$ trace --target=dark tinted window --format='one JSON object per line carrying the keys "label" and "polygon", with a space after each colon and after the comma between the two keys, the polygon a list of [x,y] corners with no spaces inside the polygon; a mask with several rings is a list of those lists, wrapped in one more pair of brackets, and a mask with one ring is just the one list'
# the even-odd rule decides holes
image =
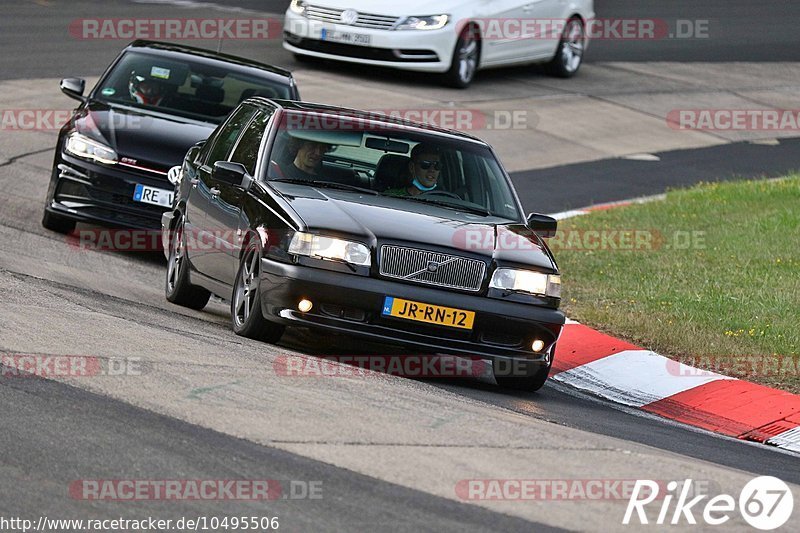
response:
{"label": "dark tinted window", "polygon": [[237,109],[220,131],[215,138],[213,146],[205,163],[213,168],[214,162],[227,160],[230,153],[237,139],[242,131],[247,125],[255,110],[248,105]]}
{"label": "dark tinted window", "polygon": [[230,160],[234,162],[242,163],[245,167],[250,175],[254,175],[259,150],[268,122],[274,111],[271,110],[267,111],[258,111],[242,137]]}

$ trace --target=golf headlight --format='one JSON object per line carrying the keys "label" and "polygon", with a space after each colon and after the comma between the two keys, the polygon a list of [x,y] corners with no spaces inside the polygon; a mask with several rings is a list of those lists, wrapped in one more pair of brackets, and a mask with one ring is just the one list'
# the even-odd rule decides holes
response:
{"label": "golf headlight", "polygon": [[116,152],[111,148],[104,144],[90,138],[79,133],[72,133],[68,138],[65,147],[66,151],[74,155],[82,158],[89,159],[102,163],[109,164],[114,164],[118,162],[118,157]]}
{"label": "golf headlight", "polygon": [[547,274],[537,272],[504,268],[500,268],[494,272],[490,283],[490,287],[504,290],[515,291],[557,298],[561,297],[561,281],[559,275]]}
{"label": "golf headlight", "polygon": [[335,261],[341,261],[360,266],[370,266],[370,250],[363,244],[346,240],[299,232],[294,234],[288,248],[289,254],[301,255]]}
{"label": "golf headlight", "polygon": [[443,28],[447,23],[449,19],[449,15],[443,14],[442,15],[422,16],[413,16],[405,18],[395,29],[398,30],[434,30]]}
{"label": "golf headlight", "polygon": [[291,5],[290,3],[289,9],[294,13],[300,15],[304,15],[306,10],[306,2],[303,0],[292,0]]}

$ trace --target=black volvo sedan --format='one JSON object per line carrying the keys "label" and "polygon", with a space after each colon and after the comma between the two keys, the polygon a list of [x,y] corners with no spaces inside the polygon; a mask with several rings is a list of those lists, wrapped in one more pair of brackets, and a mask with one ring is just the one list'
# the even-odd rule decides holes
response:
{"label": "black volvo sedan", "polygon": [[62,233],[73,232],[77,221],[144,229],[158,229],[162,212],[173,204],[173,185],[168,180],[169,168],[179,165],[189,147],[208,136],[242,100],[255,95],[291,99],[300,99],[291,72],[233,56],[185,46],[147,41],[135,41],[121,52],[88,95],[84,96],[85,81],[72,77],[61,81],[61,91],[80,102],[70,121],[60,130],[42,223],[45,228]]}
{"label": "black volvo sedan", "polygon": [[525,216],[510,180],[489,145],[472,136],[364,112],[314,104],[256,98],[244,101],[206,141],[191,148],[183,161],[173,207],[162,216],[162,239],[168,262],[165,291],[168,301],[199,310],[206,305],[212,292],[230,301],[231,325],[236,334],[277,343],[287,325],[318,328],[401,345],[431,353],[490,360],[499,385],[534,390],[545,384],[565,317],[560,310],[560,274],[544,238],[556,230],[556,220],[540,214]]}

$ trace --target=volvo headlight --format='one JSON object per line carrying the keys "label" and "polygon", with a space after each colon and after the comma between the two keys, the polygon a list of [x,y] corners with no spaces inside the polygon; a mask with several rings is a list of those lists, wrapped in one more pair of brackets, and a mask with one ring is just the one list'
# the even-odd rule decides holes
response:
{"label": "volvo headlight", "polygon": [[294,234],[288,248],[288,253],[335,261],[339,261],[361,266],[371,266],[369,247],[361,243],[306,233],[299,232]]}
{"label": "volvo headlight", "polygon": [[290,3],[289,9],[294,13],[300,15],[304,15],[306,10],[306,2],[303,0],[292,0],[291,5]]}
{"label": "volvo headlight", "polygon": [[556,275],[530,271],[505,268],[500,268],[495,271],[490,282],[490,287],[505,290],[523,292],[538,295],[559,298],[561,297],[561,284],[560,275]]}
{"label": "volvo headlight", "polygon": [[71,134],[68,138],[65,147],[66,151],[74,155],[82,158],[89,159],[102,163],[109,164],[116,164],[118,161],[117,153],[110,147],[98,141],[76,132]]}
{"label": "volvo headlight", "polygon": [[422,16],[411,16],[404,19],[395,29],[400,30],[434,30],[443,28],[447,23],[449,19],[449,15],[443,14],[442,15]]}

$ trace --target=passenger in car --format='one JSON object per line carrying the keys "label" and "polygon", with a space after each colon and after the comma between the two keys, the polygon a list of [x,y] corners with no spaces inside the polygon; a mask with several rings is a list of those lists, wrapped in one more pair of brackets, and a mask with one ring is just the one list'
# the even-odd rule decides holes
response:
{"label": "passenger in car", "polygon": [[293,161],[284,171],[286,178],[313,180],[318,179],[324,155],[336,148],[332,145],[308,140],[296,140],[290,144],[290,150],[296,150],[296,154]]}
{"label": "passenger in car", "polygon": [[415,196],[436,189],[442,165],[440,153],[438,147],[432,145],[420,143],[413,148],[411,154],[411,159],[409,163],[409,172],[410,176],[408,184],[402,187],[388,189],[382,194],[393,196]]}

